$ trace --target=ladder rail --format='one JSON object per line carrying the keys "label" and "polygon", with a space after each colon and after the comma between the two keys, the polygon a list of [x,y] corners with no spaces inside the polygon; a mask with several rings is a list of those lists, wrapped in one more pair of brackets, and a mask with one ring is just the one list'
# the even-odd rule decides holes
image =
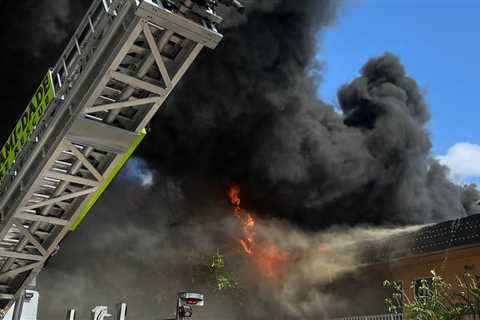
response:
{"label": "ladder rail", "polygon": [[0,308],[5,312],[30,281],[43,267],[48,258],[58,249],[58,245],[68,232],[75,229],[145,136],[145,127],[164,102],[204,47],[214,48],[222,38],[213,25],[192,20],[163,8],[161,1],[143,0],[109,0],[106,7],[103,0],[94,0],[76,31],[51,72],[56,95],[26,144],[18,155],[8,175],[1,181],[0,192]]}
{"label": "ladder rail", "polygon": [[[24,174],[23,167],[30,166],[34,159],[41,152],[45,153],[44,143],[51,134],[56,124],[61,120],[61,115],[72,110],[60,110],[62,106],[68,105],[68,99],[74,91],[74,89],[79,89],[75,86],[83,72],[76,73],[77,77],[73,79],[67,79],[61,75],[60,69],[63,68],[64,54],[62,54],[62,57],[53,69],[54,79],[56,79],[59,75],[64,85],[57,87],[56,98],[51,104],[29,140],[20,153],[16,158],[15,163],[9,171],[9,174],[1,181],[0,196],[0,212],[5,219],[5,203],[9,198]],[[76,42],[72,39],[63,53],[72,50]],[[94,9],[96,4],[102,0],[95,0],[90,9]],[[104,48],[98,47],[94,52],[98,54]],[[115,31],[113,27],[110,31]],[[116,3],[122,2],[117,0]]]}

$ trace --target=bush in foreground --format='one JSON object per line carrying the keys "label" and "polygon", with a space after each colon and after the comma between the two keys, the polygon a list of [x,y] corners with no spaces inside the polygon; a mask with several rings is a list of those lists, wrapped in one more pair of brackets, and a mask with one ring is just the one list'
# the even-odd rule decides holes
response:
{"label": "bush in foreground", "polygon": [[384,281],[384,286],[391,288],[394,292],[392,297],[385,299],[389,312],[396,313],[404,313],[406,319],[435,320],[472,319],[480,319],[480,276],[466,272],[461,276],[456,277],[456,284],[452,284],[447,282],[432,270],[432,282],[422,280],[413,301],[408,297],[399,283],[388,281]]}

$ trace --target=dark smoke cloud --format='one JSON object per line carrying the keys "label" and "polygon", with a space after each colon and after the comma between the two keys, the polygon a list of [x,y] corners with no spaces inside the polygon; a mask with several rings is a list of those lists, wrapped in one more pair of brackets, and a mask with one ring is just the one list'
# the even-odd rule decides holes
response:
{"label": "dark smoke cloud", "polygon": [[398,58],[391,54],[372,59],[363,68],[359,77],[339,90],[339,99],[343,116],[317,97],[318,80],[311,75],[322,73],[315,61],[316,37],[321,27],[331,22],[334,3],[326,1],[305,1],[300,5],[293,1],[277,1],[259,10],[252,9],[245,22],[225,30],[225,39],[214,52],[203,54],[153,123],[151,136],[141,152],[151,164],[186,182],[185,189],[196,192],[204,187],[222,189],[231,182],[240,183],[251,207],[274,216],[283,217],[308,228],[321,228],[332,224],[383,223],[415,223],[439,221],[466,215],[464,189],[447,180],[446,169],[431,157],[431,141],[425,126],[431,116],[416,82],[408,76]]}
{"label": "dark smoke cloud", "polygon": [[[337,227],[320,233],[307,233],[284,222],[257,220],[256,239],[274,243],[290,257],[278,266],[278,278],[265,277],[250,258],[242,252],[238,240],[243,233],[229,206],[219,205],[219,199],[190,200],[171,181],[146,188],[141,186],[141,182],[122,174],[80,228],[63,243],[62,248],[39,278],[41,297],[40,318],[57,318],[63,316],[67,308],[75,307],[82,318],[87,318],[90,309],[95,305],[110,305],[122,301],[129,302],[129,319],[165,319],[173,315],[176,292],[186,290],[198,291],[206,294],[207,307],[194,309],[196,319],[269,319],[273,316],[277,319],[329,319],[333,315],[374,312],[384,313],[383,299],[387,294],[380,288],[384,276],[376,274],[374,278],[364,272],[358,273],[358,265],[364,261],[363,255],[373,250],[372,243],[376,245],[393,235],[400,235],[415,228],[397,230],[361,227],[353,229]],[[205,276],[195,271],[205,266],[218,247],[226,256],[226,265],[240,284],[240,289],[230,292],[219,292]],[[362,292],[360,304],[358,295],[346,294],[345,289],[355,287],[357,293]],[[351,301],[357,301],[355,309],[350,306]]]}
{"label": "dark smoke cloud", "polygon": [[[67,307],[78,307],[87,318],[88,306],[128,301],[131,319],[160,319],[172,310],[175,292],[187,289],[207,292],[207,307],[195,312],[201,318],[248,319],[272,318],[272,311],[279,319],[320,318],[327,311],[316,303],[323,296],[324,274],[318,274],[319,279],[296,279],[294,274],[280,291],[250,274],[247,261],[239,255],[237,239],[241,234],[224,196],[226,186],[235,181],[242,187],[242,202],[268,217],[285,218],[301,227],[318,230],[333,224],[382,223],[408,223],[441,220],[463,215],[470,201],[479,197],[473,186],[465,190],[446,180],[446,170],[430,157],[431,142],[425,128],[429,113],[415,81],[408,77],[397,58],[389,54],[371,60],[362,70],[360,77],[338,91],[343,116],[316,96],[321,69],[315,59],[317,35],[334,20],[337,2],[324,0],[250,0],[247,17],[230,13],[224,32],[225,38],[216,51],[204,51],[152,124],[151,132],[140,152],[156,174],[154,186],[145,187],[122,176],[116,180],[79,229],[65,240],[58,256],[54,257],[40,277],[41,318],[60,318]],[[0,96],[9,110],[4,115],[1,135],[6,136],[47,68],[53,65],[90,1],[63,1],[1,2],[0,38],[7,43],[0,63],[4,77],[11,80]],[[200,280],[192,278],[192,270],[218,247],[222,248],[239,274],[248,294],[244,306],[210,290]],[[268,234],[286,234],[295,239],[294,228],[286,224],[272,231]],[[313,255],[299,270],[307,275],[318,262]],[[306,249],[318,236],[301,235],[301,243]],[[291,287],[295,289],[283,306],[279,306]]]}
{"label": "dark smoke cloud", "polygon": [[[96,305],[107,305],[111,307],[117,302],[128,302],[128,318],[141,320],[173,318],[175,310],[176,292],[188,290],[197,291],[207,294],[207,307],[195,310],[195,317],[201,319],[219,318],[238,319],[237,303],[218,293],[196,275],[195,268],[209,264],[209,255],[213,255],[218,247],[227,252],[239,253],[232,216],[223,208],[210,201],[199,202],[187,200],[172,182],[146,188],[141,186],[141,182],[121,175],[82,226],[65,240],[59,253],[39,276],[40,302],[40,318],[62,318],[68,308],[76,308],[81,319],[89,318],[89,311]],[[226,236],[230,229],[232,235]],[[206,211],[210,215],[202,216]]]}
{"label": "dark smoke cloud", "polygon": [[2,78],[2,90],[0,90],[0,101],[2,101],[2,119],[0,129],[0,137],[8,136],[46,72],[51,67],[57,62],[69,38],[74,31],[87,8],[90,4],[91,0],[71,1],[67,0],[11,1],[5,0],[0,2],[0,34],[2,53],[0,60],[0,67]]}

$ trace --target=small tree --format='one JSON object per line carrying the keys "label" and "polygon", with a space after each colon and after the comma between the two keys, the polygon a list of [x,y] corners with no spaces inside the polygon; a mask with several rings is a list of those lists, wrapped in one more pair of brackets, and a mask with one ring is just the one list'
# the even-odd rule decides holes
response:
{"label": "small tree", "polygon": [[420,294],[416,295],[412,300],[406,295],[402,288],[398,283],[390,281],[385,281],[384,286],[391,288],[394,292],[391,298],[384,299],[390,313],[404,313],[407,319],[436,320],[446,320],[463,319],[467,316],[471,319],[480,319],[480,280],[478,276],[465,272],[461,277],[457,275],[457,285],[453,285],[447,282],[432,270],[432,280],[430,284],[425,280],[421,281],[419,289]]}
{"label": "small tree", "polygon": [[241,305],[244,303],[245,295],[244,290],[240,285],[235,275],[230,270],[233,268],[226,263],[224,256],[218,248],[213,255],[203,255],[198,259],[201,263],[194,265],[193,272],[192,282],[195,283],[208,292],[224,296],[230,296],[237,304]]}
{"label": "small tree", "polygon": [[225,260],[223,256],[218,248],[216,254],[212,256],[209,267],[210,271],[214,276],[216,285],[216,290],[220,291],[230,289],[234,289],[238,288],[238,282],[234,278],[233,274],[225,270]]}

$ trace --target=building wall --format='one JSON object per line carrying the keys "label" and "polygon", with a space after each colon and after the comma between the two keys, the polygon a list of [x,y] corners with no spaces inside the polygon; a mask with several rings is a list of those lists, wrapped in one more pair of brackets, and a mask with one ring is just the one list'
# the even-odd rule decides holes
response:
{"label": "building wall", "polygon": [[388,313],[384,300],[392,294],[392,290],[384,288],[382,284],[384,280],[401,281],[406,294],[411,301],[414,297],[414,290],[411,283],[418,279],[432,277],[431,270],[433,270],[448,282],[455,285],[457,281],[456,276],[464,275],[466,266],[472,269],[471,273],[480,275],[480,243],[472,245],[458,246],[453,248],[427,253],[414,255],[402,258],[393,259],[386,263],[372,264],[361,267],[341,281],[336,280],[333,292],[339,299],[348,301],[348,308],[336,311],[333,318],[337,318]]}
{"label": "building wall", "polygon": [[453,284],[457,284],[456,276],[464,274],[466,267],[473,268],[474,272],[476,271],[480,273],[480,244],[473,246],[467,246],[452,248],[442,251],[398,259],[375,267],[384,274],[385,280],[402,281],[405,292],[409,299],[413,299],[414,291],[411,287],[414,280],[421,278],[431,278],[431,270],[435,270],[435,272],[448,282]]}

